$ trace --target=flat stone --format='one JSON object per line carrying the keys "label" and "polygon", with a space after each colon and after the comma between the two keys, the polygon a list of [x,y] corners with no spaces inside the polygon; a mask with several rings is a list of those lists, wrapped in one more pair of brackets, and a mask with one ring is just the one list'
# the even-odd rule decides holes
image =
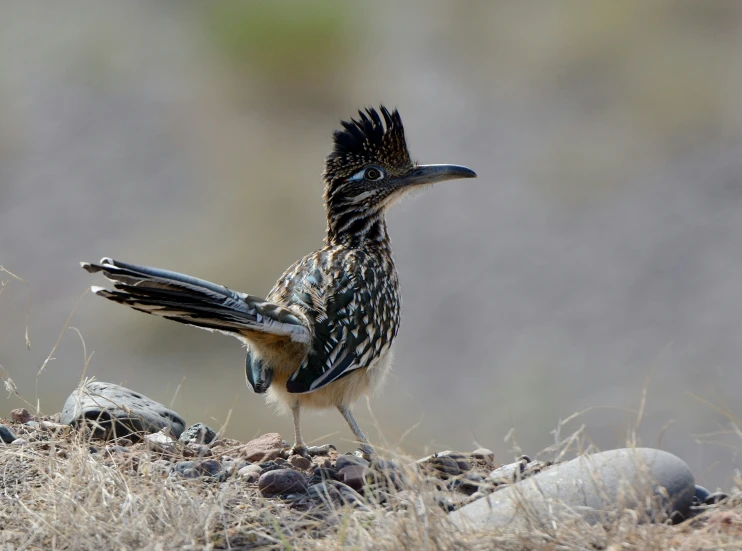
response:
{"label": "flat stone", "polygon": [[127,388],[110,383],[96,381],[85,385],[81,393],[79,388],[74,391],[65,402],[60,419],[60,423],[77,426],[85,424],[91,427],[96,437],[110,440],[118,437],[130,435],[139,440],[143,433],[155,433],[167,427],[177,439],[185,429],[185,422],[178,414],[159,403]]}
{"label": "flat stone", "polygon": [[277,469],[262,474],[258,481],[258,488],[263,496],[272,496],[280,494],[291,493],[304,492],[307,487],[306,477],[300,472],[290,469]]}
{"label": "flat stone", "polygon": [[288,459],[288,463],[289,463],[294,467],[301,470],[306,470],[312,465],[312,461],[308,458],[298,455],[293,455]]}
{"label": "flat stone", "polygon": [[204,445],[205,444],[209,444],[215,440],[217,436],[216,432],[208,426],[202,423],[197,423],[189,426],[179,437],[179,441],[186,444],[191,443]]}
{"label": "flat stone", "polygon": [[176,455],[177,448],[175,440],[161,432],[153,434],[149,434],[144,437],[147,449],[163,454],[170,455]]}
{"label": "flat stone", "polygon": [[248,482],[257,482],[263,472],[260,466],[255,464],[251,464],[238,469],[237,474],[238,477],[244,479]]}
{"label": "flat stone", "polygon": [[581,517],[586,522],[594,524],[619,510],[630,508],[637,511],[641,520],[664,519],[664,514],[687,516],[695,494],[694,478],[687,464],[674,455],[660,450],[641,448],[637,449],[618,449],[581,457],[555,466],[473,502],[450,514],[449,518],[456,527],[467,530],[473,527],[521,532],[531,530],[535,522],[540,526],[549,525],[550,521],[562,522]]}
{"label": "flat stone", "polygon": [[283,448],[283,441],[279,433],[267,433],[249,442],[243,446],[241,454],[249,461],[254,462],[262,462],[271,459],[277,458]]}
{"label": "flat stone", "polygon": [[13,442],[19,438],[14,434],[10,428],[4,425],[0,425],[0,440],[4,443],[9,444]]}
{"label": "flat stone", "polygon": [[365,475],[368,470],[368,468],[362,465],[347,465],[338,471],[337,476],[338,480],[357,491],[359,491],[365,487]]}
{"label": "flat stone", "polygon": [[27,422],[32,419],[31,414],[24,408],[18,408],[12,410],[10,414],[11,416],[11,420],[17,423],[23,424]]}

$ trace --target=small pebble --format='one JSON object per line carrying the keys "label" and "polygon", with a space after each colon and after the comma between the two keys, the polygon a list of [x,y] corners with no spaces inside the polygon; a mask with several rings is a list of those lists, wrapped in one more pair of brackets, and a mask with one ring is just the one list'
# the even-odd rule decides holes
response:
{"label": "small pebble", "polygon": [[196,470],[196,461],[179,461],[172,467],[171,474],[179,475],[183,476],[183,473],[188,470]]}
{"label": "small pebble", "polygon": [[369,462],[365,459],[355,455],[347,454],[338,456],[335,466],[338,471],[348,466],[353,465],[360,465],[364,467],[369,467]]}
{"label": "small pebble", "polygon": [[279,469],[263,473],[258,480],[258,487],[261,493],[265,496],[271,496],[281,494],[306,491],[307,485],[306,477],[300,472],[289,469]]}
{"label": "small pebble", "polygon": [[192,457],[208,457],[212,455],[211,450],[208,445],[195,443],[196,442],[190,442],[185,445],[184,451],[184,455]]}
{"label": "small pebble", "polygon": [[17,446],[23,446],[29,443],[28,442],[28,441],[24,439],[20,438],[16,438],[16,439],[11,441],[11,444]]}
{"label": "small pebble", "polygon": [[359,491],[364,488],[366,482],[364,477],[368,468],[362,465],[347,465],[338,471],[338,479],[345,484],[357,491]]}
{"label": "small pebble", "polygon": [[11,443],[17,440],[18,438],[12,431],[11,429],[4,425],[0,425],[0,440],[7,444]]}
{"label": "small pebble", "polygon": [[245,458],[249,461],[266,461],[266,458],[275,459],[279,455],[283,448],[283,441],[279,433],[268,433],[243,445],[242,452]]}
{"label": "small pebble", "polygon": [[449,450],[435,454],[436,457],[448,457],[454,460],[461,471],[467,471],[471,469],[471,465],[466,455],[460,452],[455,452]]}
{"label": "small pebble", "polygon": [[24,408],[19,408],[11,411],[11,419],[16,423],[22,424],[28,422],[32,417],[30,413]]}
{"label": "small pebble", "polygon": [[177,449],[175,441],[169,436],[161,432],[151,434],[147,434],[144,438],[147,448],[148,449],[162,454],[175,455]]}
{"label": "small pebble", "polygon": [[262,469],[258,465],[254,464],[250,464],[238,470],[237,475],[240,478],[244,479],[248,482],[257,482],[260,477],[262,473]]}
{"label": "small pebble", "polygon": [[202,423],[197,423],[188,427],[179,437],[179,441],[186,444],[191,443],[204,445],[209,444],[215,440],[217,436],[216,432],[208,426]]}
{"label": "small pebble", "polygon": [[297,469],[304,470],[308,469],[312,465],[312,461],[309,459],[300,455],[293,455],[289,458],[288,462]]}
{"label": "small pebble", "polygon": [[484,461],[490,465],[494,463],[495,455],[492,451],[486,448],[478,448],[471,453],[471,457],[475,459]]}
{"label": "small pebble", "polygon": [[208,459],[202,461],[198,464],[198,468],[204,476],[214,477],[218,476],[222,468],[220,462],[214,459]]}

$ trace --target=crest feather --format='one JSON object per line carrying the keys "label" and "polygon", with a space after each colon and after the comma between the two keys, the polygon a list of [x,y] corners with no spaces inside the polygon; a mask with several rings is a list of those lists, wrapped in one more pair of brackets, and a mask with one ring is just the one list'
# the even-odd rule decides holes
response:
{"label": "crest feather", "polygon": [[341,122],[343,129],[334,132],[333,136],[334,148],[328,159],[347,158],[351,156],[367,157],[374,151],[389,149],[391,145],[395,149],[406,148],[403,125],[399,113],[396,109],[390,112],[385,106],[381,105],[378,111],[373,108],[367,108],[363,111],[359,111],[359,118]]}

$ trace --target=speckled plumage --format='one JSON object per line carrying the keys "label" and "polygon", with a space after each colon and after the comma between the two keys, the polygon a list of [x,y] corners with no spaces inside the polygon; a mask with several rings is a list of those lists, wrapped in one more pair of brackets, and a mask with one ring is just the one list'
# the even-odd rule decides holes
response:
{"label": "speckled plumage", "polygon": [[415,165],[410,158],[399,113],[382,107],[378,110],[370,109],[359,112],[359,117],[342,123],[343,129],[334,133],[334,148],[327,158],[324,171],[327,230],[324,247],[303,257],[286,270],[264,300],[178,273],[123,263],[105,258],[98,264],[83,263],[84,268],[92,272],[102,271],[114,284],[114,291],[94,287],[94,293],[129,307],[182,323],[235,335],[247,344],[246,373],[249,388],[290,409],[294,418],[297,453],[307,451],[301,435],[299,417],[302,408],[336,407],[343,415],[366,454],[374,452],[349,410],[356,399],[380,386],[391,364],[391,348],[399,329],[401,304],[398,279],[384,217],[386,209],[411,188],[444,180],[476,176],[471,170],[454,165]]}

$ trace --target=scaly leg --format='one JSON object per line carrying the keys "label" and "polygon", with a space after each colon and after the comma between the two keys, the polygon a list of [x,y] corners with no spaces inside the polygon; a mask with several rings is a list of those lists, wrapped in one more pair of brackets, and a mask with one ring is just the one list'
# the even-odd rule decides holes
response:
{"label": "scaly leg", "polygon": [[319,446],[312,446],[308,447],[304,442],[301,432],[300,423],[300,406],[298,402],[295,402],[292,406],[292,412],[295,435],[295,442],[289,452],[289,455],[300,455],[305,456],[328,455],[331,450],[336,448],[330,444]]}
{"label": "scaly leg", "polygon": [[355,419],[350,408],[346,406],[338,405],[338,409],[350,427],[353,433],[356,437],[359,444],[360,449],[365,456],[372,457],[376,455],[375,450],[366,437],[360,428]]}

